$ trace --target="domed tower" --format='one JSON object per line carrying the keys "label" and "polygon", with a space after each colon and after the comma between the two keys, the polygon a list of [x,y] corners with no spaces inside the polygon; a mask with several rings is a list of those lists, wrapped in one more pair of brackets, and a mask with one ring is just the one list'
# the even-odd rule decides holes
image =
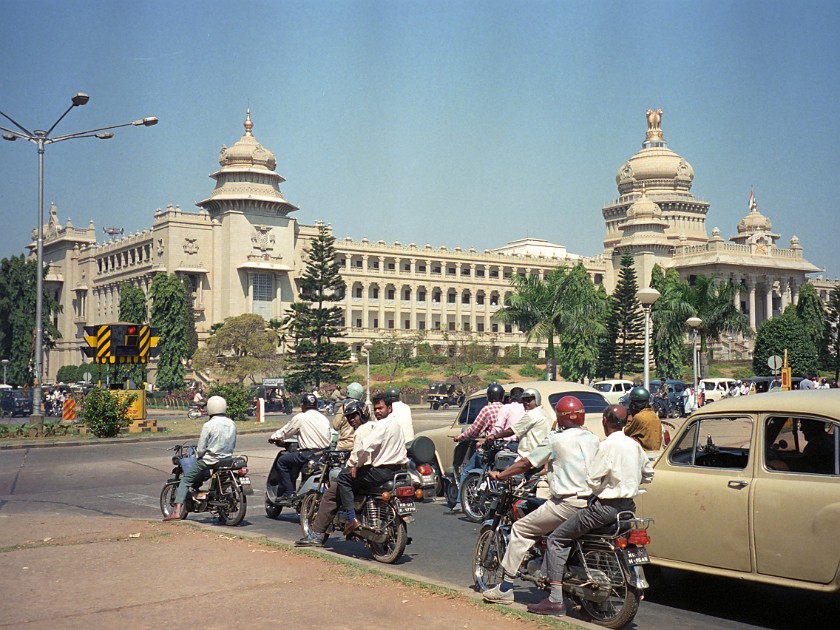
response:
{"label": "domed tower", "polygon": [[755,197],[751,191],[749,205],[750,211],[739,223],[737,227],[738,235],[731,237],[730,241],[743,245],[750,246],[752,254],[760,254],[765,255],[769,253],[770,249],[781,236],[772,232],[772,224],[770,220],[758,211]]}
{"label": "domed tower", "polygon": [[[661,210],[661,219],[665,224],[664,234],[672,246],[698,244],[705,243],[708,239],[705,229],[705,219],[710,204],[694,197],[691,191],[695,171],[687,161],[668,147],[661,129],[662,109],[646,112],[648,127],[642,149],[626,161],[617,172],[616,179],[619,197],[615,202],[603,207],[602,212],[606,224],[605,253],[611,255],[613,250],[628,234],[621,226],[628,220],[630,207],[644,195]],[[641,245],[644,238],[641,232],[633,231],[634,245]],[[660,234],[653,238],[651,244],[661,245]]]}

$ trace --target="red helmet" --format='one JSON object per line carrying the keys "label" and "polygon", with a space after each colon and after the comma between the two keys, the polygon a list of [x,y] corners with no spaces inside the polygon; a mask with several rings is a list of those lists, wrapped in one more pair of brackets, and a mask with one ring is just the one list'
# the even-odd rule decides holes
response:
{"label": "red helmet", "polygon": [[573,396],[564,396],[559,400],[555,406],[555,410],[558,422],[564,426],[583,426],[585,419],[585,409],[581,401],[577,398]]}

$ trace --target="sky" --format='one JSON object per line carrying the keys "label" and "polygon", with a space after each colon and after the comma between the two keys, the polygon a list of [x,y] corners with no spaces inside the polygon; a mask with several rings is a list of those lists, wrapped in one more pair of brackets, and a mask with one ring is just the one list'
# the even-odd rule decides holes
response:
{"label": "sky", "polygon": [[[798,235],[806,258],[833,278],[840,276],[836,196],[840,166],[840,2],[713,1],[602,2],[468,0],[316,1],[3,0],[0,4],[0,110],[30,130],[49,128],[79,91],[90,95],[89,103],[70,112],[53,133],[70,133],[157,116],[158,126],[121,128],[111,140],[79,139],[47,146],[45,153],[45,207],[55,201],[60,220],[83,228],[93,218],[101,241],[104,227],[121,227],[128,233],[151,226],[155,209],[172,204],[195,212],[195,202],[210,196],[220,148],[241,138],[246,108],[250,108],[256,140],[276,155],[284,197],[301,209],[293,214],[303,224],[331,222],[335,236],[486,250],[525,236],[543,238],[586,256],[602,252],[605,230],[601,208],[618,197],[614,175],[641,146],[646,131],[645,109],[662,107],[664,139],[696,170],[692,193],[711,203],[706,226],[729,238],[747,212],[750,189],[784,247]],[[37,222],[37,152],[34,143],[0,141],[0,258],[22,253]]]}

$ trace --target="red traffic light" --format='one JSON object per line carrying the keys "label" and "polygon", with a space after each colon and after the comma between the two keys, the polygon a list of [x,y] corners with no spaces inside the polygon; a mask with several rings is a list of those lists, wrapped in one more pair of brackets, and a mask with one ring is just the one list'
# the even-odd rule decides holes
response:
{"label": "red traffic light", "polygon": [[130,325],[132,326],[128,326],[126,330],[126,334],[131,335],[136,335],[138,331],[138,327],[136,326]]}

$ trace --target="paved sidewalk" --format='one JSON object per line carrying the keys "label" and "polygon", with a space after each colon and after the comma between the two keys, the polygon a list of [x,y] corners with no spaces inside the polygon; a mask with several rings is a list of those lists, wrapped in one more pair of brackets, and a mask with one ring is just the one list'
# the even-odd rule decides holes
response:
{"label": "paved sidewalk", "polygon": [[3,583],[0,627],[44,629],[79,628],[160,628],[165,626],[215,628],[267,628],[279,625],[296,628],[369,629],[417,628],[424,630],[480,629],[508,630],[544,627],[565,628],[582,627],[520,613],[518,617],[506,616],[490,605],[478,604],[474,595],[425,589],[371,572],[384,566],[331,560],[314,553],[304,553],[258,539],[238,538],[236,529],[128,519],[37,514],[33,515],[0,515],[0,574]]}

